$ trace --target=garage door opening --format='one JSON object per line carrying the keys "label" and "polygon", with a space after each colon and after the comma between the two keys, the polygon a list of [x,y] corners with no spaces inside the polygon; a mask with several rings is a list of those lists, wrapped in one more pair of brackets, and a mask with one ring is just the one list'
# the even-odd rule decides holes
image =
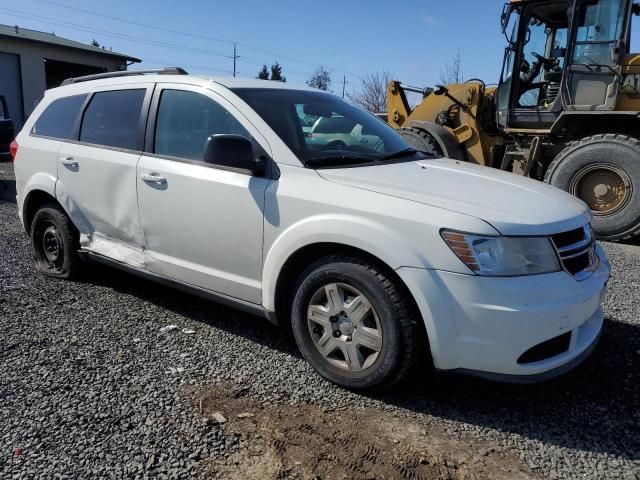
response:
{"label": "garage door opening", "polygon": [[108,71],[104,68],[55,60],[45,59],[46,89],[58,87],[67,78],[103,73]]}

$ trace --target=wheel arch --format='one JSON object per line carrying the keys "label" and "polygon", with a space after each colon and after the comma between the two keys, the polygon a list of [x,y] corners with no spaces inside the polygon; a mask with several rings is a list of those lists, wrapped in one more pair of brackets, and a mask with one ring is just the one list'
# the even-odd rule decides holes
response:
{"label": "wheel arch", "polygon": [[406,297],[415,314],[419,316],[421,328],[425,335],[426,341],[428,342],[427,328],[417,301],[409,287],[396,271],[387,262],[375,255],[362,249],[349,244],[332,242],[319,242],[308,244],[294,251],[286,260],[278,274],[273,295],[273,302],[276,322],[281,326],[288,328],[290,324],[291,307],[294,294],[293,289],[299,277],[308,266],[314,261],[325,256],[340,254],[349,256],[353,256],[372,263],[382,269],[387,277],[393,280]]}
{"label": "wheel arch", "polygon": [[32,221],[36,213],[41,206],[48,203],[54,203],[62,208],[62,206],[52,194],[42,189],[34,188],[28,192],[24,199],[22,206],[22,215],[23,225],[28,235],[30,233]]}

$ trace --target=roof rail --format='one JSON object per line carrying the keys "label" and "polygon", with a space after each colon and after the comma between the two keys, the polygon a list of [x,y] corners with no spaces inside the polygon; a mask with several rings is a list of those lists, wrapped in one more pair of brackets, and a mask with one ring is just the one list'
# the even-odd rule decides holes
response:
{"label": "roof rail", "polygon": [[77,83],[100,79],[139,75],[148,74],[158,74],[181,75],[186,75],[189,73],[180,67],[166,67],[161,69],[132,70],[126,71],[119,71],[96,74],[66,79],[62,82],[61,86]]}

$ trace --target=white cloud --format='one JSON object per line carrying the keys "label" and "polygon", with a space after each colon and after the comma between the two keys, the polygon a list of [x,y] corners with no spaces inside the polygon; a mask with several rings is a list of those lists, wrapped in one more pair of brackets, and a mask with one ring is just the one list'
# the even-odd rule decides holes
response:
{"label": "white cloud", "polygon": [[421,17],[422,23],[428,26],[434,26],[438,23],[437,18],[431,15],[427,14],[423,14]]}

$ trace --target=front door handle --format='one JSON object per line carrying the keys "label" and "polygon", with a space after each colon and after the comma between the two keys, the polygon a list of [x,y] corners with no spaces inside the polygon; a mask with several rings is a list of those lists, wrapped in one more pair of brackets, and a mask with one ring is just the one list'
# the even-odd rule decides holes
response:
{"label": "front door handle", "polygon": [[73,157],[69,156],[65,157],[61,157],[60,162],[64,165],[75,168],[78,167],[78,163]]}
{"label": "front door handle", "polygon": [[167,181],[165,177],[162,177],[156,174],[144,173],[141,176],[142,180],[149,183],[162,184],[166,184]]}

